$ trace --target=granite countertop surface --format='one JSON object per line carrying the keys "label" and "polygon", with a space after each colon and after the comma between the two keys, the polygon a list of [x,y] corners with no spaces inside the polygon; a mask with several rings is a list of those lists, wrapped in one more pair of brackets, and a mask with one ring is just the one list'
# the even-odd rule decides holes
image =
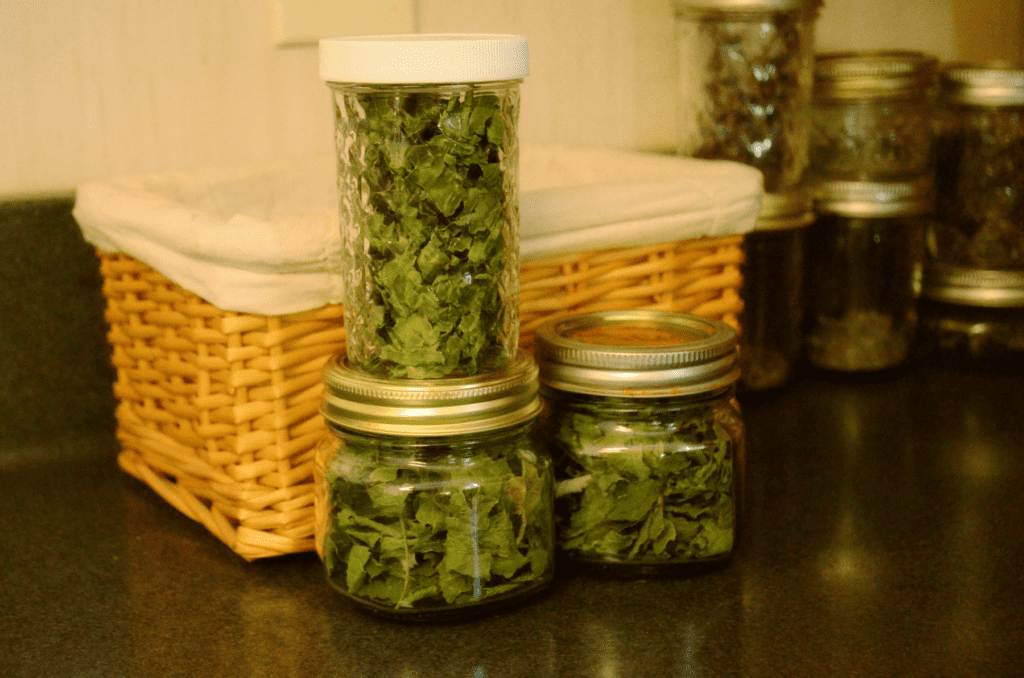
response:
{"label": "granite countertop surface", "polygon": [[115,465],[116,442],[109,431],[67,435],[9,455],[0,470],[0,674],[7,676],[377,676],[446,678],[524,676],[1020,676],[1024,668],[1024,376],[922,366],[872,382],[842,382],[807,374],[783,390],[741,396],[748,432],[747,488],[739,550],[724,570],[689,578],[613,580],[563,570],[547,593],[515,609],[459,624],[407,625],[373,617],[354,609],[326,584],[314,554],[246,563]]}
{"label": "granite countertop surface", "polygon": [[70,676],[358,676],[406,678],[498,678],[508,676],[591,676],[604,678],[758,676],[1022,676],[1024,664],[1024,372],[916,360],[904,371],[865,381],[844,381],[808,372],[778,391],[740,396],[748,432],[746,491],[738,550],[727,569],[695,577],[630,581],[597,578],[562,568],[549,591],[516,609],[460,624],[408,626],[357,612],[327,585],[313,553],[247,563],[117,467],[110,366],[97,261],[70,215],[71,197],[0,205],[0,576],[0,677]]}

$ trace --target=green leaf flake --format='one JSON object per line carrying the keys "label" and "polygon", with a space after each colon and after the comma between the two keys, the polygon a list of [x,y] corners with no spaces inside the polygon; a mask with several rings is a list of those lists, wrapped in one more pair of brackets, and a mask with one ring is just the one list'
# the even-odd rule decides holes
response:
{"label": "green leaf flake", "polygon": [[[586,559],[638,562],[688,561],[714,557],[731,551],[733,538],[732,435],[716,421],[713,408],[703,405],[661,410],[658,405],[624,407],[621,400],[594,397],[589,407],[567,408],[552,421],[555,441],[565,460],[559,470],[559,479],[568,480],[589,476],[588,483],[558,499],[559,543],[565,551]],[[611,406],[614,413],[609,415],[603,408]]]}
{"label": "green leaf flake", "polygon": [[362,584],[366,576],[365,567],[370,558],[371,554],[370,549],[365,546],[355,544],[349,552],[347,558],[348,562],[347,564],[346,583],[349,591],[358,591]]}
{"label": "green leaf flake", "polygon": [[[551,575],[554,533],[551,509],[553,485],[549,460],[526,449],[528,436],[524,431],[511,440],[482,447],[468,464],[452,462],[442,446],[435,455],[417,451],[414,463],[398,465],[399,451],[368,439],[365,448],[346,444],[344,462],[336,458],[329,491],[330,519],[324,547],[331,582],[355,596],[399,609],[447,607],[505,594],[546,581]],[[389,466],[379,466],[381,458],[388,458]]]}

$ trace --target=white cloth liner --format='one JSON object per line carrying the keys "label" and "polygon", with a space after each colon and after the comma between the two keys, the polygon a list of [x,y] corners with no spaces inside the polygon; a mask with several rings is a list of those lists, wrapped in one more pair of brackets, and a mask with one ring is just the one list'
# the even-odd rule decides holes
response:
{"label": "white cloth liner", "polygon": [[[252,166],[148,175],[85,183],[77,188],[74,215],[87,241],[103,251],[128,253],[178,284],[224,310],[275,315],[298,312],[342,301],[342,279],[338,271],[340,253],[334,156],[322,156]],[[737,163],[612,150],[523,145],[520,155],[520,243],[522,260],[616,246],[642,246],[682,239],[745,233],[755,228],[762,195],[762,178],[758,170]]]}

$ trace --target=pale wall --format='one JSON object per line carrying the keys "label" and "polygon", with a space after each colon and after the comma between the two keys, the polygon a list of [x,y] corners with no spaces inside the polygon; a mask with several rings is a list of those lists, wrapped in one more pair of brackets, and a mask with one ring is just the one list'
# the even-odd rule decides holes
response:
{"label": "pale wall", "polygon": [[[273,48],[268,0],[1,0],[0,9],[0,197],[68,191],[83,181],[107,176],[250,162],[330,152],[333,141],[327,88],[318,80],[316,48]],[[485,31],[522,33],[530,39],[533,71],[523,88],[522,138],[529,142],[583,144],[642,150],[669,149],[673,144],[673,30],[670,0],[419,0],[420,31]],[[1021,0],[826,0],[818,25],[820,50],[896,47],[924,50],[948,61],[984,48],[1021,53]],[[983,42],[966,38],[955,30],[965,13],[975,18],[969,27],[977,34],[999,34],[999,40]]]}

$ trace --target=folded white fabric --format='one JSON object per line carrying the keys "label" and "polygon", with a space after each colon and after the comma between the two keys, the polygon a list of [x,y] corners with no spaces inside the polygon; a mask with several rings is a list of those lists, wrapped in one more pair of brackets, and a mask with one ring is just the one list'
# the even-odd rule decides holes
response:
{"label": "folded white fabric", "polygon": [[[340,245],[333,155],[254,166],[159,174],[86,183],[77,188],[74,214],[86,240],[103,251],[127,253],[223,310],[277,315],[302,311],[342,301],[342,278],[339,273]],[[521,150],[521,254],[523,259],[616,246],[636,246],[689,238],[748,232],[755,227],[761,196],[761,173],[738,163],[698,160],[644,153],[525,145]]]}
{"label": "folded white fabric", "polygon": [[755,227],[762,197],[762,174],[757,170],[735,162],[702,160],[647,153],[551,146],[525,148],[521,154],[521,257],[525,259],[618,246],[629,247],[657,244],[676,240],[747,233]]}

